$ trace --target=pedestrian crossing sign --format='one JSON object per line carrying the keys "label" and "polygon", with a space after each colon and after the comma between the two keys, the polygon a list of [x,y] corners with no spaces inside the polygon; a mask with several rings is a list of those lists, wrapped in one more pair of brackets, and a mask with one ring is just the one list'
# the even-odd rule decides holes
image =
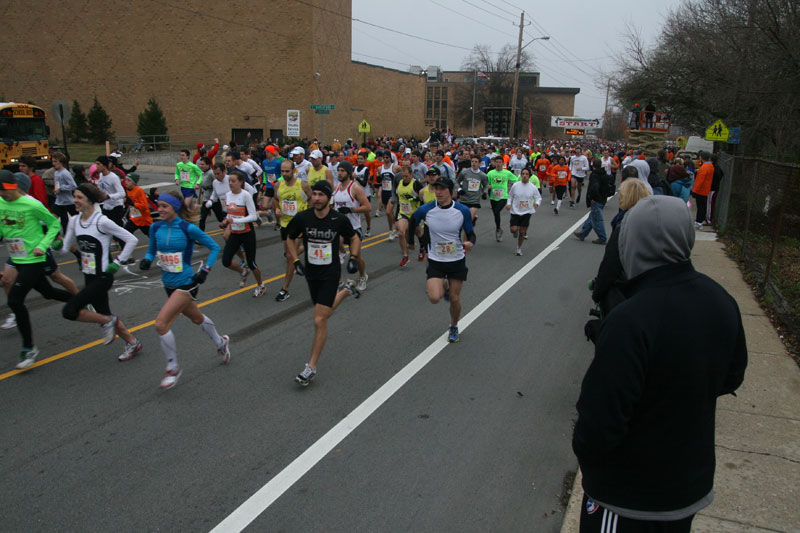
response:
{"label": "pedestrian crossing sign", "polygon": [[720,141],[724,142],[728,140],[729,130],[721,120],[718,120],[706,129],[705,136],[705,140],[712,141]]}
{"label": "pedestrian crossing sign", "polygon": [[359,125],[358,128],[358,132],[361,133],[370,133],[370,125],[366,120],[362,120]]}

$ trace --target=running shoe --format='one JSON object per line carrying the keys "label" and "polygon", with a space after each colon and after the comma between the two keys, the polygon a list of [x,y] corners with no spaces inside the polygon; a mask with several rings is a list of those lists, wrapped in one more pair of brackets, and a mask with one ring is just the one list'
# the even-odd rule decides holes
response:
{"label": "running shoe", "polygon": [[357,290],[362,291],[366,290],[367,284],[367,282],[369,278],[368,274],[365,273],[363,277],[359,277],[357,283]]}
{"label": "running shoe", "polygon": [[597,244],[604,245],[606,244],[606,240],[603,240],[598,238],[598,239],[593,240],[592,243]]}
{"label": "running shoe", "polygon": [[229,336],[224,334],[221,338],[223,342],[222,346],[217,349],[217,353],[221,357],[223,365],[229,362],[231,356],[229,346]]}
{"label": "running shoe", "polygon": [[275,299],[278,302],[282,302],[287,300],[290,296],[289,292],[287,290],[281,289],[277,295]]}
{"label": "running shoe", "polygon": [[357,300],[360,296],[360,292],[353,281],[348,279],[345,283],[343,288],[349,291],[351,296]]}
{"label": "running shoe", "polygon": [[389,235],[388,239],[389,241],[393,241],[396,239],[397,235],[395,231],[396,230],[392,230]]}
{"label": "running shoe", "polygon": [[574,207],[575,206],[575,202],[574,201],[570,201],[569,205],[570,207]]}
{"label": "running shoe", "polygon": [[255,297],[259,297],[265,294],[266,290],[266,285],[262,284],[257,287],[254,290],[253,296]]}
{"label": "running shoe", "polygon": [[30,348],[23,348],[20,352],[19,358],[20,362],[16,366],[17,369],[27,369],[33,365],[39,353],[38,347],[34,347]]}
{"label": "running shoe", "polygon": [[579,229],[572,234],[581,241],[584,241],[585,237]]}
{"label": "running shoe", "polygon": [[501,242],[503,233],[503,231],[501,228],[497,228],[499,229],[496,229],[496,240],[497,242]]}
{"label": "running shoe", "polygon": [[118,361],[122,362],[130,360],[142,349],[142,344],[137,340],[133,343],[126,343],[125,347],[121,355],[118,356]]}
{"label": "running shoe", "polygon": [[121,262],[120,264],[122,265],[126,265],[135,264],[136,262],[136,260],[132,257],[130,257],[126,260]]}
{"label": "running shoe", "polygon": [[403,256],[402,261],[401,259],[400,265],[401,267],[405,266],[408,262],[409,260],[408,256]]}
{"label": "running shoe", "polygon": [[551,205],[555,205],[555,201],[551,199]]}
{"label": "running shoe", "polygon": [[449,328],[448,338],[448,342],[452,343],[459,342],[460,338],[459,335],[459,331],[457,326],[452,326],[452,324]]}
{"label": "running shoe", "polygon": [[295,381],[300,385],[304,387],[309,385],[311,381],[316,377],[317,371],[313,369],[306,363],[304,368],[302,372],[295,377]]}
{"label": "running shoe", "polygon": [[14,313],[10,313],[6,319],[0,327],[0,329],[6,329],[4,330],[11,329],[17,327],[16,319]]}
{"label": "running shoe", "polygon": [[241,288],[245,287],[246,283],[246,279],[250,271],[250,270],[247,266],[243,266],[242,268],[240,284],[240,288]]}
{"label": "running shoe", "polygon": [[116,316],[112,315],[111,314],[110,319],[106,324],[102,324],[104,339],[103,345],[107,345],[113,342],[115,337],[115,328],[118,320]]}
{"label": "running shoe", "polygon": [[381,216],[381,212],[378,210],[377,209],[374,215],[375,218],[377,218]]}
{"label": "running shoe", "polygon": [[371,235],[371,228],[367,227],[364,233],[365,238],[366,237],[370,237]]}
{"label": "running shoe", "polygon": [[528,235],[527,232],[524,236],[524,240],[527,240],[528,239]]}
{"label": "running shoe", "polygon": [[522,256],[523,254],[521,248],[517,248],[516,251],[516,256]]}
{"label": "running shoe", "polygon": [[702,223],[696,222],[695,221],[694,225],[697,230],[703,229],[701,228],[703,227]]}
{"label": "running shoe", "polygon": [[418,255],[418,262],[422,262],[424,260],[425,256],[425,254],[423,250],[421,249]]}
{"label": "running shoe", "polygon": [[160,388],[165,390],[172,388],[177,384],[178,380],[182,373],[182,369],[180,367],[171,370],[169,369],[167,370],[165,376],[160,383]]}
{"label": "running shoe", "polygon": [[581,196],[579,193],[576,200],[576,204],[580,203],[581,197]]}
{"label": "running shoe", "polygon": [[559,211],[557,207],[555,207],[554,210],[554,214],[557,215],[559,214]]}
{"label": "running shoe", "polygon": [[339,257],[340,261],[340,265],[341,263],[343,265],[347,256],[347,252],[340,252]]}

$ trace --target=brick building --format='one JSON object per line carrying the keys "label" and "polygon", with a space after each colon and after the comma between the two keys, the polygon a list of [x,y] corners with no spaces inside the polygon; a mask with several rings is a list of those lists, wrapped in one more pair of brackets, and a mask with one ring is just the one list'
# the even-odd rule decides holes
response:
{"label": "brick building", "polygon": [[[0,67],[5,74],[0,82],[0,96],[8,101],[34,102],[48,110],[53,100],[78,101],[85,113],[91,106],[95,95],[113,120],[113,129],[118,136],[136,136],[137,114],[145,109],[149,97],[155,97],[165,114],[170,133],[219,135],[225,141],[235,132],[252,131],[254,138],[286,133],[288,109],[300,109],[300,135],[309,138],[321,135],[321,117],[308,107],[312,104],[333,104],[336,108],[325,116],[325,142],[357,136],[358,123],[366,119],[372,127],[372,134],[423,135],[425,80],[413,74],[351,61],[351,0],[327,0],[323,6],[344,16],[332,14],[292,0],[281,2],[249,2],[234,0],[221,3],[191,1],[168,3],[155,0],[92,0],[88,2],[41,0],[33,4],[19,0],[5,2],[7,13],[30,13],[35,4],[38,21],[21,27],[17,36],[5,39],[6,47],[0,58]],[[54,133],[61,130],[48,118]]]}

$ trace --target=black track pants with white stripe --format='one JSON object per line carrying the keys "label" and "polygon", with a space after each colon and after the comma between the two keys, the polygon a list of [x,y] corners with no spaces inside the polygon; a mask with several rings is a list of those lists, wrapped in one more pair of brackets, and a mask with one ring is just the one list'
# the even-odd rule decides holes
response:
{"label": "black track pants with white stripe", "polygon": [[623,517],[595,503],[584,494],[581,511],[580,526],[580,533],[690,533],[691,525],[694,515],[677,521],[648,521],[636,520]]}

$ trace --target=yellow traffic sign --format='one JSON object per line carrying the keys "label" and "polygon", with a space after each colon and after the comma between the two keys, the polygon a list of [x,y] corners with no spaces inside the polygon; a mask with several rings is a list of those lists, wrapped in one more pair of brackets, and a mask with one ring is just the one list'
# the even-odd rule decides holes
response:
{"label": "yellow traffic sign", "polygon": [[729,130],[721,120],[718,120],[708,128],[705,133],[705,140],[712,141],[727,141],[729,134]]}
{"label": "yellow traffic sign", "polygon": [[675,142],[677,147],[681,148],[685,148],[685,145],[686,147],[688,141],[686,137],[682,136],[679,136],[676,140]]}
{"label": "yellow traffic sign", "polygon": [[358,128],[358,132],[361,133],[370,133],[371,130],[370,125],[366,120],[362,120],[359,125]]}

